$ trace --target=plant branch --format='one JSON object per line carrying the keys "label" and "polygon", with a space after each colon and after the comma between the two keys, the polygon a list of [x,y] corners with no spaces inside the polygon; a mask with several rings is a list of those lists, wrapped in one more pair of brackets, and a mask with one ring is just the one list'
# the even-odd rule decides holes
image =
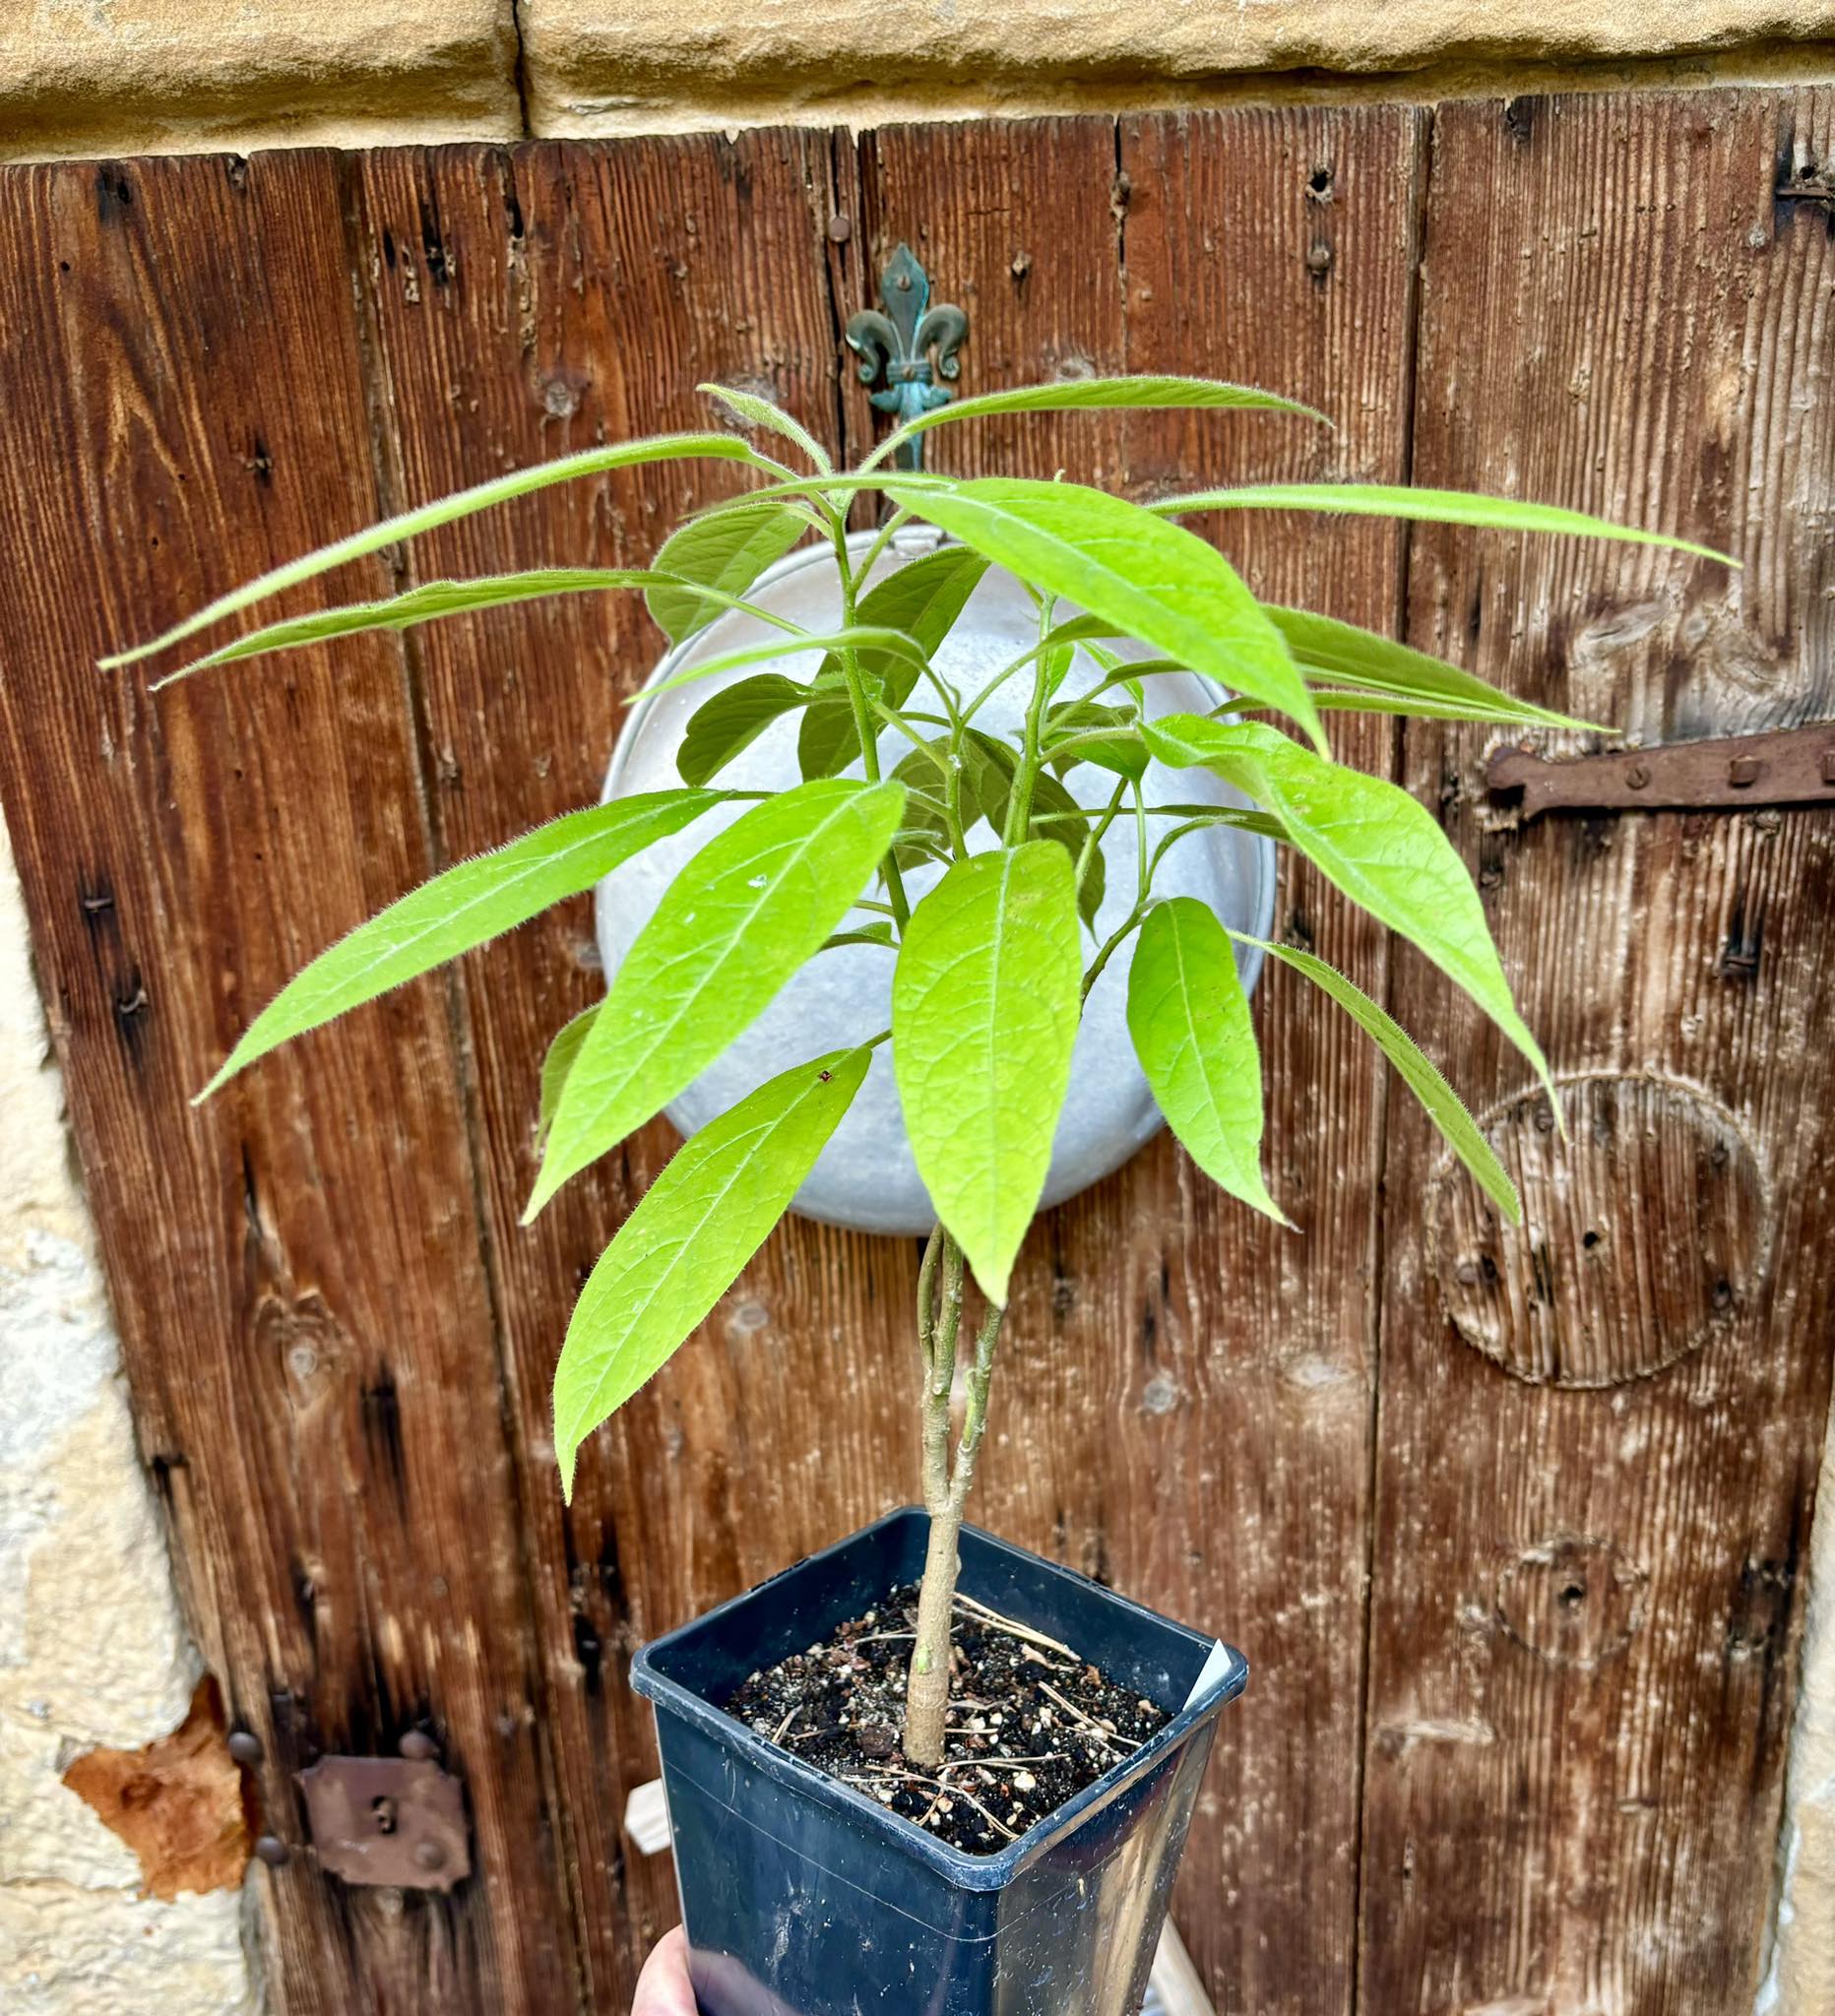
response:
{"label": "plant branch", "polygon": [[1035,783],[1039,772],[1041,726],[1050,686],[1048,657],[1042,641],[1049,633],[1053,598],[1045,598],[1040,604],[1041,647],[1036,655],[1034,686],[1025,721],[1023,750],[1010,792],[1002,844],[1010,849],[1022,843],[1027,836]]}
{"label": "plant branch", "polygon": [[[851,646],[842,648],[840,659],[866,780],[872,784],[881,781],[876,731],[871,724],[857,651]],[[839,513],[831,514],[830,531],[836,555],[843,601],[843,627],[850,630],[856,625],[856,582],[850,560],[845,519]],[[889,852],[882,866],[895,923],[902,936],[910,917],[910,909],[896,857]]]}
{"label": "plant branch", "polygon": [[984,1432],[989,1388],[995,1353],[1005,1313],[1004,1307],[996,1306],[987,1309],[976,1340],[975,1361],[970,1374],[966,1418],[957,1450],[951,1484],[951,1506],[959,1522],[973,1481],[976,1462]]}
{"label": "plant branch", "polygon": [[934,1333],[934,1290],[941,1254],[943,1235],[941,1225],[934,1225],[926,1242],[920,1266],[918,1287],[918,1325],[922,1371],[926,1393],[932,1371]]}
{"label": "plant branch", "polygon": [[1083,980],[1082,997],[1086,1002],[1090,992],[1113,954],[1140,924],[1146,914],[1146,903],[1138,903],[1130,914],[1099,950]]}
{"label": "plant branch", "polygon": [[1080,894],[1092,862],[1100,846],[1117,815],[1128,788],[1128,781],[1124,777],[1118,782],[1108,804],[1098,822],[1091,827],[1078,856],[1075,867],[1075,885]]}

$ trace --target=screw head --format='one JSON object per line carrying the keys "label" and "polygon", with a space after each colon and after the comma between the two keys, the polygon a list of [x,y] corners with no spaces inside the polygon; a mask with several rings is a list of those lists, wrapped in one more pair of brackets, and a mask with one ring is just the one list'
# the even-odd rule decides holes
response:
{"label": "screw head", "polygon": [[443,1866],[447,1858],[446,1849],[439,1841],[429,1838],[417,1843],[413,1851],[413,1859],[416,1865],[424,1870],[433,1871]]}
{"label": "screw head", "polygon": [[238,1764],[248,1767],[256,1766],[263,1758],[263,1749],[260,1740],[253,1732],[244,1729],[239,1729],[228,1734],[226,1746],[230,1755]]}
{"label": "screw head", "polygon": [[1651,781],[1651,772],[1647,764],[1640,762],[1631,765],[1626,772],[1626,785],[1633,789],[1642,789],[1648,787]]}
{"label": "screw head", "polygon": [[289,1861],[291,1854],[290,1847],[277,1836],[264,1834],[255,1844],[254,1853],[263,1863],[274,1868],[282,1867]]}
{"label": "screw head", "polygon": [[847,243],[852,236],[853,226],[851,218],[844,213],[836,213],[829,220],[826,227],[828,239],[837,244]]}
{"label": "screw head", "polygon": [[1333,255],[1330,246],[1320,241],[1312,243],[1306,255],[1305,263],[1307,270],[1314,275],[1323,275],[1332,265]]}
{"label": "screw head", "polygon": [[411,1761],[426,1761],[438,1756],[438,1746],[433,1737],[421,1730],[410,1730],[403,1734],[398,1743],[400,1756]]}

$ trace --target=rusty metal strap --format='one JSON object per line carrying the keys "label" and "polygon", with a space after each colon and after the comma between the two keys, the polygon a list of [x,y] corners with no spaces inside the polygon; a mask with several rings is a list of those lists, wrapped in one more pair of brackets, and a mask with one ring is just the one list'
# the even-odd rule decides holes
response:
{"label": "rusty metal strap", "polygon": [[1516,746],[1497,749],[1488,763],[1487,784],[1493,797],[1516,806],[1525,821],[1550,810],[1599,810],[1727,808],[1835,802],[1835,721],[1791,729],[1561,759],[1548,759]]}

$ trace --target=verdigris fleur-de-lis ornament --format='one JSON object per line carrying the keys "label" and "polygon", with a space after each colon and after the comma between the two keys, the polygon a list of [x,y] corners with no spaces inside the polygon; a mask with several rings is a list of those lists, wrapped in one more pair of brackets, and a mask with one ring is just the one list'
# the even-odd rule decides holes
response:
{"label": "verdigris fleur-de-lis ornament", "polygon": [[[883,373],[885,385],[870,393],[871,404],[904,423],[947,403],[953,395],[937,378],[954,380],[960,371],[957,353],[968,335],[969,319],[963,310],[951,304],[930,305],[929,279],[908,245],[899,243],[881,276],[881,309],[863,309],[851,316],[844,333],[848,344],[859,357],[860,379],[870,387]],[[896,459],[900,468],[917,471],[922,467],[923,437],[921,433],[900,447]]]}

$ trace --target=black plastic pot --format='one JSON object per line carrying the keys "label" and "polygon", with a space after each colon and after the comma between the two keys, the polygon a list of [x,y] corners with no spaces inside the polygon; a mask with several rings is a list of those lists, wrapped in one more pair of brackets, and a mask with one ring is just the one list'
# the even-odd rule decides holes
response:
{"label": "black plastic pot", "polygon": [[1069,1645],[1173,1716],[1145,1746],[995,1856],[963,1854],[775,1745],[720,1709],[748,1674],[811,1645],[922,1571],[925,1515],[910,1508],[893,1514],[646,1648],[634,1663],[633,1685],[654,1701],[696,1994],[706,2016],[1137,2016],[1220,1709],[1246,1684],[1247,1666],[1240,1656],[1076,1574],[971,1528],[961,1535],[963,1592]]}

